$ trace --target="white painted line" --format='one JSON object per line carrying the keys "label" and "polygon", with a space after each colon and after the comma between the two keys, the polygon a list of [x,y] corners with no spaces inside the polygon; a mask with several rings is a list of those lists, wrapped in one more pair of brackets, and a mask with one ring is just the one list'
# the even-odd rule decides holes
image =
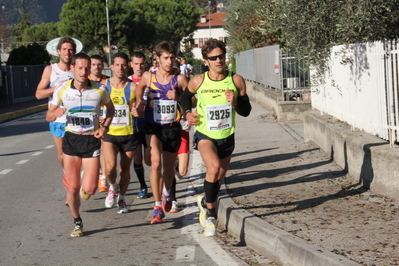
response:
{"label": "white painted line", "polygon": [[30,160],[22,160],[16,163],[17,164],[23,164],[29,161]]}
{"label": "white painted line", "polygon": [[12,171],[14,169],[6,169],[2,171],[0,173],[2,175],[4,175]]}
{"label": "white painted line", "polygon": [[36,152],[31,155],[32,156],[37,156],[43,153],[44,152]]}
{"label": "white painted line", "polygon": [[54,147],[56,145],[49,145],[44,148],[46,149],[50,149]]}
{"label": "white painted line", "polygon": [[185,262],[187,262],[194,261],[195,257],[195,246],[181,246],[183,247],[178,247],[176,251],[176,261]]}
{"label": "white painted line", "polygon": [[189,184],[187,188],[188,192],[186,199],[186,206],[183,211],[184,213],[183,226],[181,232],[183,234],[187,234],[191,235],[208,256],[218,265],[224,265],[235,266],[241,265],[230,256],[212,237],[207,237],[203,235],[203,227],[199,224],[198,217],[198,213],[199,211],[196,202],[196,196],[198,192],[203,190],[204,166],[202,159],[198,151],[193,151],[190,159],[192,163],[189,174]]}

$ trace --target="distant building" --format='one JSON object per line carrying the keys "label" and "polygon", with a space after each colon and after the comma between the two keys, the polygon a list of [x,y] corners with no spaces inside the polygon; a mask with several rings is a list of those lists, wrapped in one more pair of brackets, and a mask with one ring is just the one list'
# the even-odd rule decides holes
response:
{"label": "distant building", "polygon": [[210,38],[218,39],[226,42],[229,35],[227,31],[223,29],[223,25],[225,25],[226,12],[218,12],[210,15],[204,15],[200,16],[200,20],[196,26],[196,30],[188,37],[183,40],[181,46],[181,50],[184,51],[184,40],[188,38],[193,38],[190,44],[193,49],[194,59],[202,59],[201,48],[206,41]]}

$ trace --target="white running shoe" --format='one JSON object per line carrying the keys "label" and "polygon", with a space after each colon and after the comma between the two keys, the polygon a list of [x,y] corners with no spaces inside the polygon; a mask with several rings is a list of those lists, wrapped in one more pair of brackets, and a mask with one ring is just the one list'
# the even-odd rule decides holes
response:
{"label": "white running shoe", "polygon": [[170,211],[170,213],[175,213],[179,211],[178,202],[176,201],[172,201],[172,207]]}
{"label": "white running shoe", "polygon": [[215,236],[217,232],[216,233],[217,225],[217,220],[213,217],[208,217],[205,221],[205,225],[204,236]]}
{"label": "white running shoe", "polygon": [[126,204],[124,200],[119,200],[118,203],[118,212],[119,214],[124,213],[128,213],[128,209]]}
{"label": "white running shoe", "polygon": [[105,199],[105,207],[108,208],[112,208],[112,207],[116,206],[117,202],[117,192],[112,190],[111,188],[110,190],[109,188],[108,193]]}

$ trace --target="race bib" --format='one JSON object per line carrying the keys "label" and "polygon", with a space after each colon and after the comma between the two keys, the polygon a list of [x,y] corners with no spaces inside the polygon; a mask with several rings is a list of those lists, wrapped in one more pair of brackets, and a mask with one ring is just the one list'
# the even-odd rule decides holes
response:
{"label": "race bib", "polygon": [[111,126],[128,126],[130,123],[129,117],[130,115],[129,106],[125,105],[115,105],[115,110],[114,117],[112,121]]}
{"label": "race bib", "polygon": [[154,100],[154,114],[153,112],[154,118],[155,123],[166,124],[172,123],[176,121],[176,112],[177,102],[172,100]]}
{"label": "race bib", "polygon": [[79,112],[75,113],[69,113],[67,117],[67,121],[68,129],[73,132],[80,133],[92,132],[94,129],[93,117],[93,113],[91,112]]}
{"label": "race bib", "polygon": [[207,128],[208,131],[216,131],[225,129],[233,127],[232,126],[232,109],[230,104],[225,104],[221,105],[216,105],[206,106],[206,108]]}

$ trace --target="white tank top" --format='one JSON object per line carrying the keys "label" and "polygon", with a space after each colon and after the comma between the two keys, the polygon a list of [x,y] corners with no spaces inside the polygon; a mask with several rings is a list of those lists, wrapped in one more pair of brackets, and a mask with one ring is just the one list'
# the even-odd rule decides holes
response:
{"label": "white tank top", "polygon": [[[62,81],[70,80],[74,78],[74,75],[72,71],[63,71],[58,67],[57,63],[51,65],[52,69],[50,79],[50,83],[49,88],[53,87],[62,83]],[[66,115],[65,113],[62,117],[58,117],[54,122],[62,123],[66,123],[67,119],[66,120]],[[49,98],[49,105],[52,99],[52,94]]]}

